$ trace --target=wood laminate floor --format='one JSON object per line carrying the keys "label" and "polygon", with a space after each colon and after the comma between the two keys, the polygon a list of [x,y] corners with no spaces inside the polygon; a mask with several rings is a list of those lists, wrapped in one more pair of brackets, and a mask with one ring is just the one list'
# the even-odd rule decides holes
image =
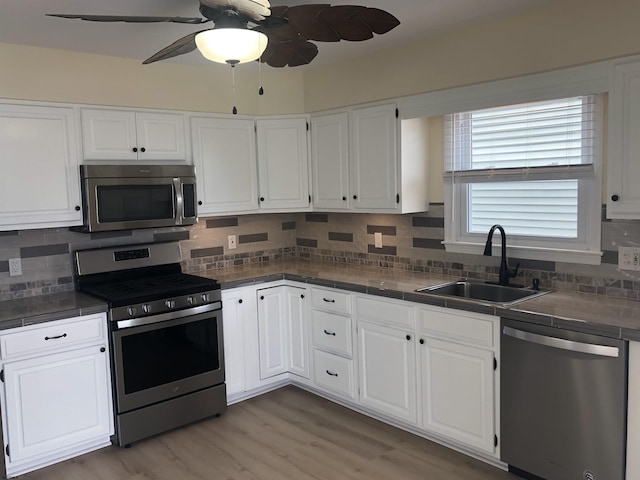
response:
{"label": "wood laminate floor", "polygon": [[518,480],[515,476],[411,434],[372,419],[292,386],[288,386],[232,406],[219,418],[212,418],[135,444],[130,448],[109,447],[21,476],[21,480],[212,480],[413,480]]}

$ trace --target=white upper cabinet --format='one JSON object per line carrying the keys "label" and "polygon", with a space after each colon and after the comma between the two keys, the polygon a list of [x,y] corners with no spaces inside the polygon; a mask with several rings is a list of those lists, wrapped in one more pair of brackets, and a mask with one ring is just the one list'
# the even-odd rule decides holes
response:
{"label": "white upper cabinet", "polygon": [[191,122],[191,132],[194,163],[196,170],[199,215],[253,211],[258,210],[258,193],[255,124],[253,120],[198,117],[192,117]]}
{"label": "white upper cabinet", "polygon": [[342,210],[350,208],[349,179],[349,112],[340,112],[340,113],[318,116],[311,119],[311,148],[313,188],[313,205],[315,209]]}
{"label": "white upper cabinet", "polygon": [[612,86],[609,96],[608,161],[607,218],[640,219],[640,159],[640,59],[629,62],[621,62],[614,64]]}
{"label": "white upper cabinet", "polygon": [[120,160],[145,162],[150,161],[184,162],[187,160],[186,128],[185,115],[180,113],[166,113],[138,112],[119,110],[101,110],[83,109],[81,113],[82,123],[82,132],[85,160],[99,160],[116,161]]}
{"label": "white upper cabinet", "polygon": [[82,223],[79,183],[78,154],[79,150],[74,112],[72,108],[0,104],[0,230],[8,230],[32,228],[48,228],[78,225]]}
{"label": "white upper cabinet", "polygon": [[380,106],[361,108],[353,110],[351,120],[352,125],[351,134],[351,188],[353,205],[356,210],[396,210],[399,201],[397,157],[398,151],[398,131],[395,105],[389,104]]}
{"label": "white upper cabinet", "polygon": [[257,119],[258,171],[260,208],[264,210],[289,211],[294,210],[301,211],[310,207],[308,167],[308,157],[307,123],[306,118],[280,118],[276,119]]}
{"label": "white upper cabinet", "polygon": [[314,115],[311,120],[312,146],[313,209],[328,211],[348,211],[375,213],[406,213],[427,211],[429,207],[428,190],[428,118],[399,120],[395,103],[351,109],[343,112]]}

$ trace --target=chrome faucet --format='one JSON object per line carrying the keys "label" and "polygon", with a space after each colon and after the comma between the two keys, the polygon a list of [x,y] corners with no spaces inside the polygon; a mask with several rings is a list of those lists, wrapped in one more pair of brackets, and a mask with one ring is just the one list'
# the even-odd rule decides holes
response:
{"label": "chrome faucet", "polygon": [[501,261],[499,273],[499,285],[509,285],[509,278],[517,276],[519,265],[517,263],[515,270],[511,271],[508,266],[506,254],[506,233],[501,225],[496,224],[492,226],[489,232],[484,251],[484,256],[492,256],[492,238],[495,230],[498,229],[501,235]]}

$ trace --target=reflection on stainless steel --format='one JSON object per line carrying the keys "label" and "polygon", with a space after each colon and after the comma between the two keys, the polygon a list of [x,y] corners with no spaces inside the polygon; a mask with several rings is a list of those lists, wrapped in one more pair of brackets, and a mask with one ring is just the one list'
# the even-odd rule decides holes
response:
{"label": "reflection on stainless steel", "polygon": [[481,301],[499,304],[512,304],[524,300],[537,297],[550,292],[547,290],[535,290],[528,288],[520,288],[500,285],[483,282],[466,280],[461,280],[428,287],[423,287],[416,290],[417,292],[477,301]]}
{"label": "reflection on stainless steel", "polygon": [[501,337],[501,460],[510,465],[510,470],[528,478],[527,474],[551,480],[583,479],[624,479],[627,378],[627,341],[503,319],[503,333]]}

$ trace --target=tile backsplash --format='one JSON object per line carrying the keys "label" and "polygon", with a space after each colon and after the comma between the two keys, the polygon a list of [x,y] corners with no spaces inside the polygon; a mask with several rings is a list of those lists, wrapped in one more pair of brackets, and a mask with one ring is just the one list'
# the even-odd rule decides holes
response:
{"label": "tile backsplash", "polygon": [[[72,258],[73,250],[158,241],[180,241],[183,251],[183,269],[192,272],[266,262],[284,258],[298,258],[426,272],[491,280],[497,279],[499,258],[446,253],[441,243],[444,236],[443,204],[432,204],[429,212],[410,215],[395,215],[340,213],[298,213],[233,216],[202,219],[196,226],[85,234],[72,232],[64,228],[0,232],[0,300],[4,300],[70,290],[74,288]],[[640,272],[621,271],[617,268],[618,246],[637,246],[640,239],[640,221],[605,220],[603,214],[602,231],[603,263],[598,266],[553,262],[520,260],[519,283],[530,284],[533,278],[540,278],[542,287],[587,292],[617,297],[640,299]],[[21,258],[23,275],[9,277],[9,258]],[[235,235],[237,249],[228,249],[228,235]],[[377,231],[382,234],[382,249],[375,246],[374,235]]]}

